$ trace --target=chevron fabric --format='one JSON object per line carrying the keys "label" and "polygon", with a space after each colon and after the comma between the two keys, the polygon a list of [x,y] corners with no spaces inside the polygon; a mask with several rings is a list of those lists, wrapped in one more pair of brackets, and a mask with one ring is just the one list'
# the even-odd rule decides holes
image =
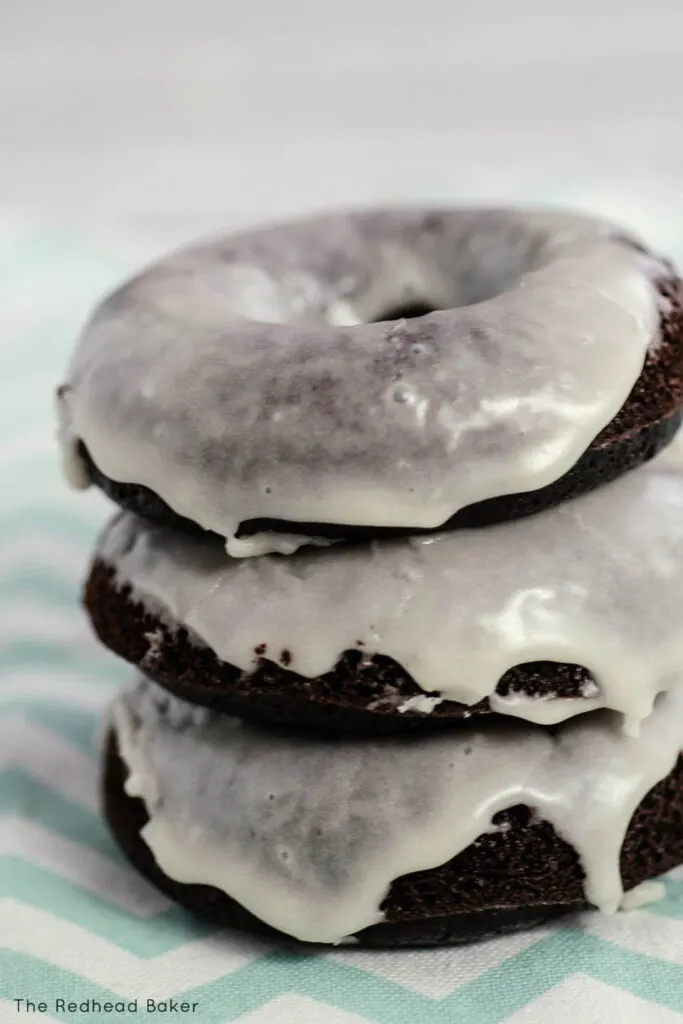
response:
{"label": "chevron fabric", "polygon": [[[683,1020],[683,869],[666,878],[667,898],[658,905],[608,919],[588,914],[554,927],[461,949],[426,952],[358,952],[351,949],[312,954],[278,948],[196,923],[139,879],[116,850],[97,813],[97,730],[103,708],[131,673],[92,640],[78,606],[79,580],[107,504],[96,494],[72,495],[61,482],[52,430],[52,391],[87,309],[108,286],[153,255],[158,244],[112,233],[88,236],[59,228],[38,226],[5,216],[0,223],[0,1022],[45,1022],[181,1021],[208,1024],[457,1024],[566,1024],[600,1022],[667,1024]],[[671,229],[663,215],[661,236]]]}

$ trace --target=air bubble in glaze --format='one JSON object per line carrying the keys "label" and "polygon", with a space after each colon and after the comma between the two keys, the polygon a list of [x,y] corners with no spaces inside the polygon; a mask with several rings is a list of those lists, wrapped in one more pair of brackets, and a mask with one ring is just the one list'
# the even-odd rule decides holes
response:
{"label": "air bubble in glaze", "polygon": [[411,386],[401,381],[391,386],[388,393],[390,400],[399,405],[416,406],[419,397]]}

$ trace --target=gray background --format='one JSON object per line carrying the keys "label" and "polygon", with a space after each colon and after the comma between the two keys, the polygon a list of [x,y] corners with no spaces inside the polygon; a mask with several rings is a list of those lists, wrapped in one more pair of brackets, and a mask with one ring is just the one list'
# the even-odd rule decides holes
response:
{"label": "gray background", "polygon": [[164,240],[314,207],[410,197],[550,200],[597,208],[647,228],[652,221],[660,245],[675,244],[683,217],[683,5],[676,0],[575,0],[570,4],[545,0],[415,0],[334,0],[0,0],[0,206],[36,216],[136,228]]}

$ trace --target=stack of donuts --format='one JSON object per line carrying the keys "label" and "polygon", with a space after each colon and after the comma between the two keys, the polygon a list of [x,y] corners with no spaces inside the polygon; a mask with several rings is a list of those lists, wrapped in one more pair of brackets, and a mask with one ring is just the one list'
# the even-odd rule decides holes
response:
{"label": "stack of donuts", "polygon": [[536,210],[407,208],[333,214],[257,230],[183,249],[148,268],[103,301],[86,326],[57,396],[60,441],[67,475],[75,486],[96,485],[120,507],[98,542],[84,591],[84,604],[99,640],[136,668],[135,682],[111,708],[103,768],[103,809],[117,842],[141,872],[180,904],[223,925],[319,942],[392,946],[453,943],[526,927],[590,906],[608,913],[658,897],[654,879],[683,860],[683,458],[674,440],[683,404],[683,287],[672,265],[616,226],[583,216]]}

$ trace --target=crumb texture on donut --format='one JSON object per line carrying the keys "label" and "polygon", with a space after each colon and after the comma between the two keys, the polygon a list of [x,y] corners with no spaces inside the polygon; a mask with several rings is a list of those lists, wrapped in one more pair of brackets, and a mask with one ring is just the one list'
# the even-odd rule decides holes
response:
{"label": "crumb texture on donut", "polygon": [[[396,714],[433,711],[440,699],[477,708],[484,699],[492,711],[550,725],[582,711],[605,707],[622,713],[626,729],[635,732],[651,710],[657,694],[681,683],[683,636],[670,610],[683,605],[683,466],[677,445],[635,473],[540,516],[487,529],[379,542],[249,560],[227,559],[220,543],[145,524],[124,512],[103,533],[85,600],[101,638],[153,677],[159,666],[143,617],[124,606],[128,600],[155,616],[173,646],[172,632],[185,629],[198,659],[204,646],[234,671],[250,676],[266,661],[287,675],[313,681],[308,692],[312,702],[329,699],[324,676],[339,671],[340,658],[347,657],[346,672],[377,682],[366,703],[391,704],[391,689],[382,693],[382,659],[387,659],[416,685],[391,710]],[[514,667],[547,661],[562,663],[559,692],[536,694],[508,679],[504,689],[498,684]],[[138,639],[120,640],[122,622]],[[182,681],[183,661],[178,659],[175,679]],[[166,660],[166,676],[172,676],[171,658]],[[192,695],[190,664],[187,695]]]}
{"label": "crumb texture on donut", "polygon": [[[555,734],[523,725],[418,738],[380,741],[310,739],[280,731],[265,731],[180,701],[144,681],[117,702],[113,710],[114,739],[127,770],[126,793],[143,801],[148,818],[140,834],[164,874],[180,883],[217,888],[268,925],[306,941],[334,942],[383,922],[505,907],[515,886],[541,886],[516,906],[552,903],[559,861],[566,869],[562,903],[592,904],[607,912],[618,910],[624,895],[624,838],[647,826],[636,813],[643,800],[674,770],[683,742],[683,693],[663,695],[637,738],[625,736],[614,716],[604,711],[568,722]],[[681,851],[681,836],[658,835],[658,819],[651,815],[644,851],[655,849],[636,884]],[[506,863],[507,835],[531,826],[532,841],[513,875]],[[480,850],[502,851],[501,871],[482,876],[475,868]],[[529,855],[535,844],[552,848],[547,864]],[[475,873],[468,875],[457,858],[474,859]],[[454,894],[441,878],[453,865]]]}
{"label": "crumb texture on donut", "polygon": [[[253,232],[173,254],[128,283],[100,306],[83,334],[58,399],[61,438],[73,482],[83,483],[88,468],[77,454],[81,442],[98,470],[113,482],[142,485],[176,513],[225,537],[233,554],[248,555],[280,543],[275,532],[251,540],[236,537],[241,523],[256,521],[399,528],[435,528],[471,504],[541,489],[565,475],[622,407],[660,337],[660,325],[672,303],[656,282],[671,279],[671,268],[649,256],[608,224],[579,216],[508,210],[405,210],[333,215]],[[398,306],[418,302],[435,311],[412,319],[378,320]]]}

